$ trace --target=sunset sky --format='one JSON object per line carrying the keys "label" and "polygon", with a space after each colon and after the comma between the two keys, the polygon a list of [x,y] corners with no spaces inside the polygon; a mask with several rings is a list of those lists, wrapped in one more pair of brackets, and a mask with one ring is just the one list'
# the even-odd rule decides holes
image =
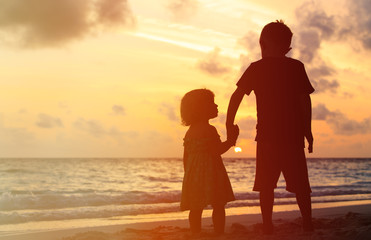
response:
{"label": "sunset sky", "polygon": [[[219,117],[210,122],[218,129],[223,141],[225,137],[224,121],[229,99],[243,70],[252,62],[260,59],[259,34],[264,25],[278,19],[284,20],[294,33],[291,56],[300,60],[305,64],[308,75],[316,91],[312,96],[313,114],[314,153],[308,157],[371,157],[371,2],[367,0],[331,0],[325,1],[269,0],[94,0],[13,0],[0,2],[0,157],[182,157],[183,137],[187,128],[180,124],[179,111],[180,99],[188,91],[198,88],[207,88],[214,91],[219,109]],[[255,95],[244,98],[236,119],[242,131],[237,145],[242,148],[242,152],[236,153],[231,149],[224,157],[255,157],[255,144],[254,140],[256,119]]]}

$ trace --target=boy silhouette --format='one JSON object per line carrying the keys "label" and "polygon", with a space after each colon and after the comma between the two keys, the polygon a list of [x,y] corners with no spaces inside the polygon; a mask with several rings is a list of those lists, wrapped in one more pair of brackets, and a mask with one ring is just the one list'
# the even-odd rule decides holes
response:
{"label": "boy silhouette", "polygon": [[237,84],[237,88],[232,95],[229,104],[226,123],[227,133],[233,131],[233,126],[236,113],[245,94],[249,95],[253,90],[256,96],[257,114],[257,132],[256,171],[253,191],[260,191],[260,204],[263,222],[263,232],[268,235],[273,233],[272,215],[274,199],[274,191],[281,172],[283,173],[286,183],[286,190],[296,194],[297,203],[300,209],[303,221],[303,231],[313,231],[310,189],[304,146],[305,137],[309,143],[308,150],[310,154],[313,150],[313,138],[311,128],[311,103],[310,94],[315,91],[308,78],[303,64],[299,61],[285,56],[291,49],[292,32],[281,20],[267,24],[262,30],[259,41],[261,49],[262,59],[252,63],[245,71]]}

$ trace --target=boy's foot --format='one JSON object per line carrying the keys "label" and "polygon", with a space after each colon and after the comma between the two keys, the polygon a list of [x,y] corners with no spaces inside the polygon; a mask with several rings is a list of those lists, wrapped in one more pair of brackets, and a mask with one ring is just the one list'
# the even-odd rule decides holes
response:
{"label": "boy's foot", "polygon": [[204,237],[208,235],[207,234],[203,232],[201,232],[191,233],[193,232],[189,233],[184,236],[186,240],[187,239],[199,239]]}
{"label": "boy's foot", "polygon": [[303,221],[303,228],[304,232],[314,232],[314,229],[312,221]]}
{"label": "boy's foot", "polygon": [[215,236],[220,236],[224,234],[224,231],[214,231],[212,235]]}
{"label": "boy's foot", "polygon": [[272,223],[268,223],[270,224],[263,223],[263,234],[268,235],[272,235],[274,232],[274,227]]}

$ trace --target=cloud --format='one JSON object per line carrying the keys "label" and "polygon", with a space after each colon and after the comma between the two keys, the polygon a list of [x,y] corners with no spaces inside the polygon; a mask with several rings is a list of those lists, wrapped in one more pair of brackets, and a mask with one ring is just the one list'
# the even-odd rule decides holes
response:
{"label": "cloud", "polygon": [[86,120],[82,118],[81,118],[74,122],[74,124],[75,128],[79,129],[81,131],[93,136],[97,138],[111,137],[117,140],[118,141],[123,141],[128,138],[133,138],[137,137],[138,133],[134,131],[130,131],[126,132],[121,131],[115,127],[110,127],[112,128],[106,129],[99,121],[95,120]]}
{"label": "cloud", "polygon": [[177,117],[175,108],[174,106],[167,103],[162,103],[159,108],[159,112],[166,116],[169,120],[173,121],[180,122],[180,119],[181,118]]}
{"label": "cloud", "polygon": [[28,110],[24,108],[21,109],[17,112],[20,114],[27,114],[28,112]]}
{"label": "cloud", "polygon": [[325,63],[324,62],[318,66],[317,67],[313,66],[308,69],[308,75],[310,78],[314,88],[315,88],[315,92],[316,94],[321,93],[328,91],[334,93],[336,93],[340,86],[340,84],[338,80],[333,78],[333,76],[336,72],[335,69],[329,66]]}
{"label": "cloud", "polygon": [[251,62],[258,60],[261,56],[260,50],[259,39],[259,35],[254,32],[250,31],[241,38],[237,40],[237,45],[241,46],[247,50],[247,54],[241,54],[240,57],[241,66],[240,71],[242,73],[244,72]]}
{"label": "cloud", "polygon": [[2,150],[1,156],[20,156],[21,150],[26,149],[24,148],[32,147],[35,141],[35,134],[26,128],[20,127],[14,127],[8,126],[4,123],[4,119],[6,119],[2,113],[0,113],[0,147]]}
{"label": "cloud", "polygon": [[314,29],[319,35],[321,39],[328,39],[332,37],[335,33],[337,28],[338,28],[337,23],[335,19],[335,16],[331,16],[326,13],[320,6],[312,2],[307,2],[296,9],[296,15],[299,20],[301,24],[305,24],[309,28]]}
{"label": "cloud", "polygon": [[294,39],[298,45],[300,54],[300,59],[307,63],[311,63],[316,57],[321,46],[322,41],[327,40],[334,40],[338,34],[339,25],[339,21],[338,17],[332,16],[326,13],[320,5],[312,1],[306,2],[296,9],[296,16],[299,22],[297,26],[294,26],[296,30],[294,33],[294,37],[296,35],[299,37]]}
{"label": "cloud", "polygon": [[356,1],[348,0],[349,10],[349,17],[346,19],[348,24],[351,25],[341,33],[346,33],[361,42],[364,48],[370,50],[371,48],[371,14],[370,16],[371,8],[371,2],[368,0],[358,0]]}
{"label": "cloud", "polygon": [[305,62],[310,63],[311,63],[317,54],[321,44],[321,41],[320,36],[318,32],[314,30],[307,30],[299,32],[299,43],[300,59]]}
{"label": "cloud", "polygon": [[344,135],[367,134],[371,132],[371,118],[367,118],[362,120],[363,121],[358,121],[350,119],[341,113],[340,115],[335,118],[331,118],[327,121],[334,127],[335,133],[343,135]]}
{"label": "cloud", "polygon": [[106,131],[101,124],[101,123],[95,120],[91,120],[79,119],[74,124],[74,126],[82,131],[86,132],[93,136],[98,138],[104,136],[106,133]]}
{"label": "cloud", "polygon": [[316,90],[315,93],[319,93],[327,91],[332,91],[330,92],[336,93],[338,88],[340,85],[337,79],[330,80],[321,78],[319,79],[315,79],[315,77],[312,81],[313,85]]}
{"label": "cloud", "polygon": [[247,33],[241,38],[237,40],[237,44],[245,48],[247,51],[252,52],[260,51],[259,40],[259,35],[255,32],[250,31]]}
{"label": "cloud", "polygon": [[306,2],[296,9],[296,15],[299,23],[294,27],[294,50],[298,49],[300,59],[307,65],[308,75],[313,85],[316,90],[315,94],[327,92],[336,93],[340,87],[340,82],[335,77],[336,71],[330,62],[326,62],[322,57],[320,53],[322,42],[327,41],[341,41],[341,29],[348,25],[344,16],[336,15],[331,15],[325,12],[320,3],[311,1],[312,2]]}
{"label": "cloud", "polygon": [[230,72],[230,68],[227,67],[222,63],[220,54],[220,50],[219,48],[215,48],[212,52],[208,53],[205,59],[201,60],[197,63],[197,67],[202,71],[211,75],[215,76],[222,75],[226,73]]}
{"label": "cloud", "polygon": [[61,1],[49,0],[14,0],[10,1],[0,1],[0,29],[3,38],[8,37],[22,46],[29,47],[59,46],[71,41],[79,39],[88,35],[98,30],[98,28],[126,26],[128,27],[133,26],[135,20],[128,5],[127,0],[65,0]]}
{"label": "cloud", "polygon": [[323,104],[319,104],[313,108],[313,120],[324,120],[329,124],[336,134],[344,135],[367,134],[371,132],[371,118],[366,118],[360,121],[352,120],[354,119],[349,119],[346,115],[341,112],[337,111],[331,111]]}
{"label": "cloud", "polygon": [[[0,135],[2,136],[0,139],[0,144],[1,148],[8,151],[13,151],[11,150],[14,146],[16,150],[15,153],[19,153],[19,151],[20,147],[24,147],[26,145],[30,145],[34,142],[35,138],[34,134],[25,128],[16,128],[3,126],[1,122],[0,124]],[[2,156],[6,155],[5,150],[2,154]]]}
{"label": "cloud", "polygon": [[324,63],[318,67],[314,67],[310,69],[310,75],[316,78],[323,77],[327,77],[332,75],[335,71],[335,70]]}
{"label": "cloud", "polygon": [[317,54],[317,53],[322,41],[342,41],[353,40],[348,43],[354,45],[354,42],[360,42],[364,49],[371,50],[371,15],[369,14],[371,10],[371,4],[369,0],[359,0],[355,1],[351,0],[346,1],[347,10],[344,14],[332,15],[325,12],[319,1],[310,1],[306,2],[296,9],[296,15],[299,22],[298,26],[296,28],[298,32],[301,57],[304,61],[311,62]]}
{"label": "cloud", "polygon": [[131,26],[135,23],[135,19],[132,14],[128,3],[127,0],[101,0],[96,3],[96,9],[98,14],[97,21],[98,22],[102,24],[106,24],[109,26],[114,26],[118,24],[120,25],[124,25]]}
{"label": "cloud", "polygon": [[60,118],[56,118],[46,114],[41,113],[38,117],[38,121],[36,123],[37,126],[41,128],[48,128],[63,127],[63,124]]}
{"label": "cloud", "polygon": [[323,104],[318,104],[317,106],[312,109],[312,119],[315,120],[325,120],[330,117],[335,117],[333,113]]}
{"label": "cloud", "polygon": [[246,117],[238,121],[237,123],[240,129],[240,134],[239,138],[245,138],[250,139],[255,137],[256,131],[256,126],[257,122],[256,118],[252,117],[248,116],[250,117]]}
{"label": "cloud", "polygon": [[174,18],[179,20],[191,17],[192,16],[197,12],[199,2],[196,0],[171,0],[168,5],[167,7],[170,11],[174,17]]}
{"label": "cloud", "polygon": [[69,107],[69,105],[65,102],[59,102],[58,105],[59,108],[64,109],[68,109]]}
{"label": "cloud", "polygon": [[123,106],[119,105],[114,105],[112,108],[114,114],[116,115],[120,115],[124,116],[126,113],[125,108]]}
{"label": "cloud", "polygon": [[123,141],[127,139],[133,139],[137,138],[139,134],[135,131],[129,131],[125,132],[121,131],[115,127],[111,127],[107,132],[106,130],[106,135],[111,137],[119,141]]}

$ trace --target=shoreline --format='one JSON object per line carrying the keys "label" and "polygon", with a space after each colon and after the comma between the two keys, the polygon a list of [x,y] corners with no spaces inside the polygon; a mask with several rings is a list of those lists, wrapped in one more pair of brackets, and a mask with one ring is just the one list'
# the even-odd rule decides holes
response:
{"label": "shoreline", "polygon": [[[181,238],[178,234],[185,235],[188,231],[188,227],[187,212],[182,212],[182,219],[161,220],[157,220],[132,223],[114,224],[103,226],[88,227],[70,228],[58,230],[49,230],[34,232],[4,235],[0,236],[0,240],[53,240],[61,240],[64,238],[73,240],[76,235],[88,237],[87,236],[94,233],[96,237],[93,239],[111,239],[114,235],[121,234],[118,239],[136,239],[129,237],[133,235],[150,235],[156,233],[156,229],[159,231],[165,231]],[[313,217],[317,222],[317,219],[332,219],[343,218],[349,213],[356,214],[362,214],[368,219],[371,227],[371,202],[370,200],[364,200],[362,201],[338,202],[313,204]],[[242,207],[238,208],[226,209],[226,234],[230,234],[237,228],[241,230],[256,225],[258,226],[261,222],[260,209],[256,209],[249,207]],[[275,205],[274,210],[273,217],[275,224],[293,224],[289,222],[297,220],[300,217],[300,213],[296,205]],[[205,210],[202,224],[205,231],[208,232],[212,231],[211,210]]]}

